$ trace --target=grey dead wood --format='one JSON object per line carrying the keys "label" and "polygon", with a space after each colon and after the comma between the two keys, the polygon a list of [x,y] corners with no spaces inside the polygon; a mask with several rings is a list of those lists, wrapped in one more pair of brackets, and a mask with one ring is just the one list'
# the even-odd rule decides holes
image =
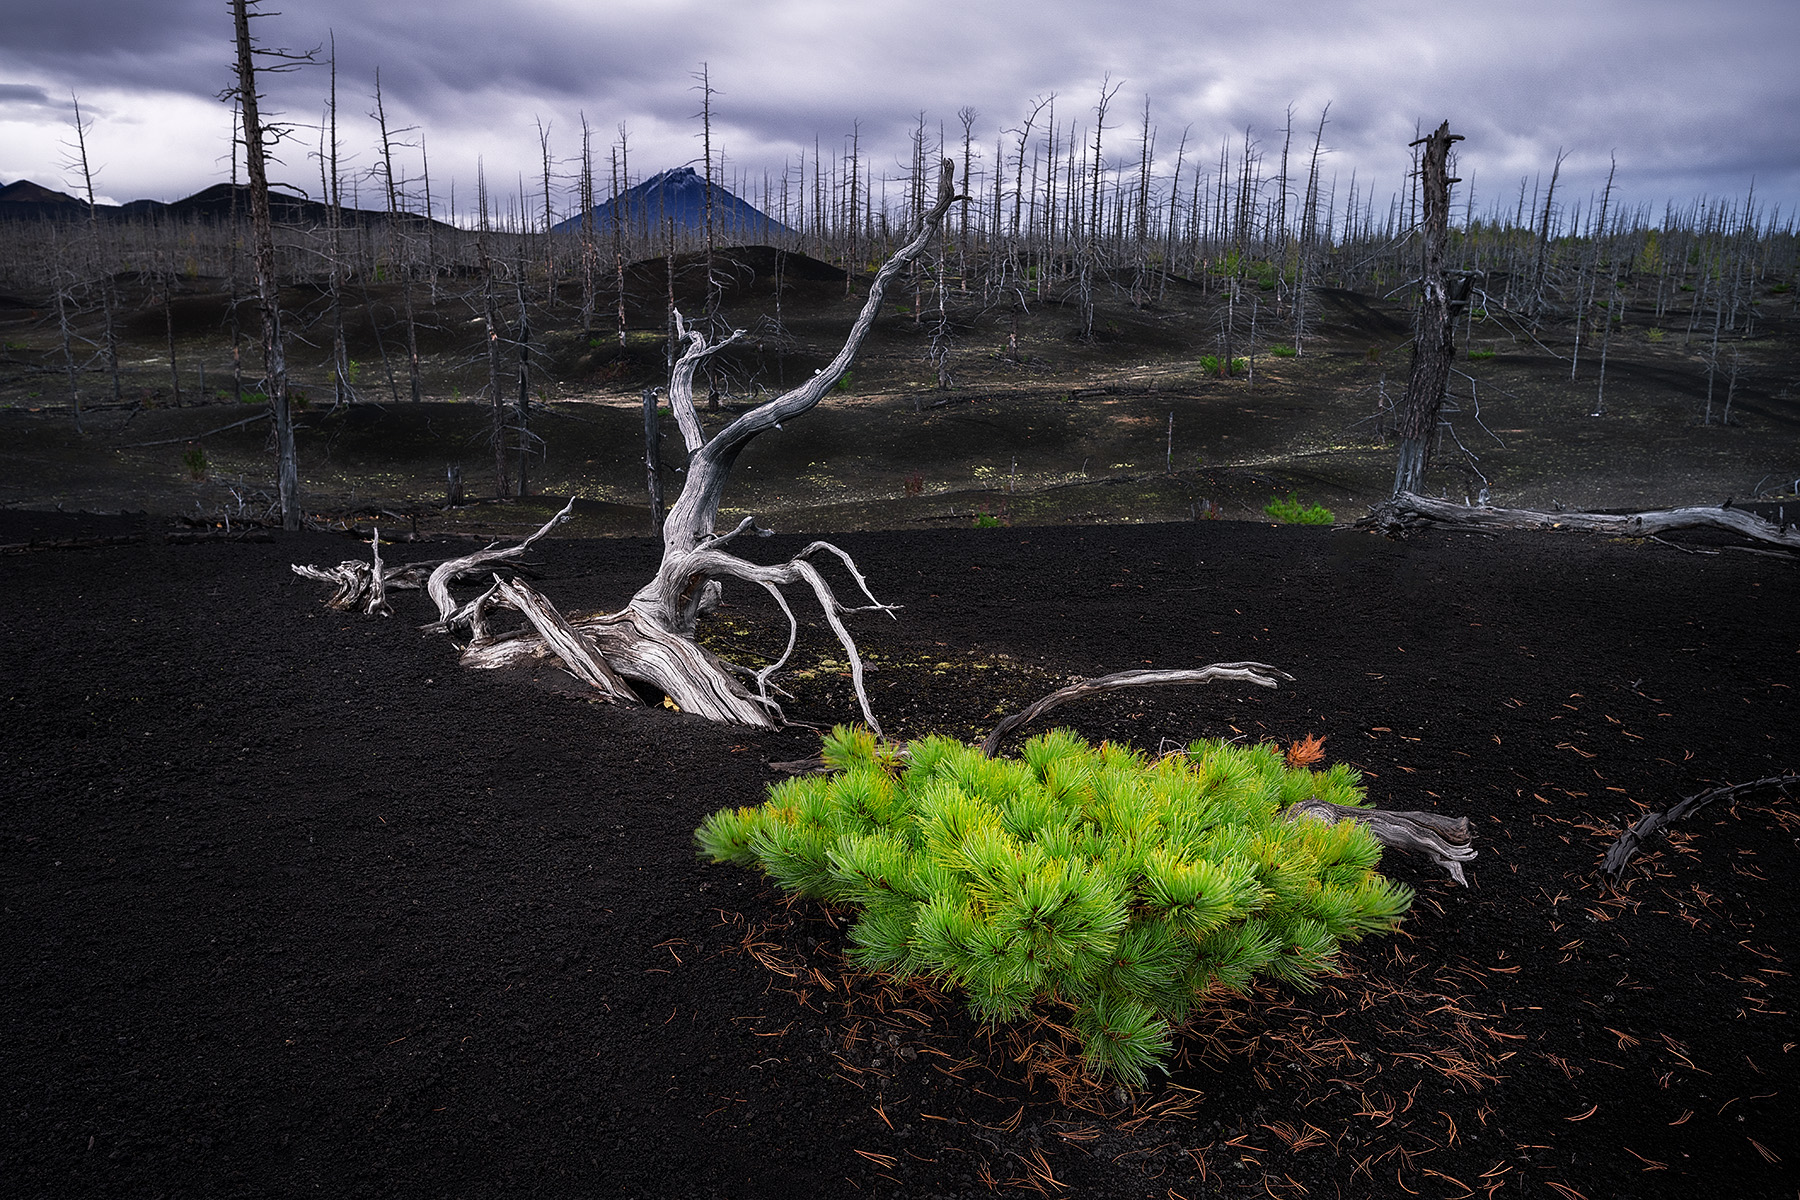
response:
{"label": "grey dead wood", "polygon": [[1749,539],[1800,551],[1800,527],[1775,524],[1753,513],[1723,505],[1674,508],[1626,514],[1555,512],[1465,505],[1405,492],[1372,507],[1370,515],[1357,522],[1358,528],[1400,532],[1438,524],[1489,530],[1561,530],[1598,533],[1613,536],[1648,537],[1680,529],[1711,528],[1736,533]]}
{"label": "grey dead wood", "polygon": [[1387,810],[1339,805],[1310,797],[1290,805],[1284,815],[1287,820],[1310,818],[1333,824],[1343,820],[1353,820],[1364,825],[1383,846],[1425,857],[1444,868],[1455,883],[1468,887],[1461,865],[1476,858],[1468,817],[1450,818],[1431,812]]}
{"label": "grey dead wood", "polygon": [[[794,648],[799,623],[782,589],[797,586],[810,591],[846,654],[863,720],[880,732],[868,699],[861,657],[842,617],[860,611],[895,612],[875,599],[850,555],[828,542],[814,542],[783,564],[755,564],[726,548],[743,533],[767,534],[748,517],[723,536],[716,532],[717,515],[732,467],[749,441],[811,410],[837,385],[874,324],[889,285],[927,248],[955,200],[954,163],[942,161],[936,202],[922,214],[912,238],[880,268],[850,333],[831,363],[802,384],[737,417],[708,438],[694,400],[694,377],[708,360],[746,336],[741,329],[713,342],[672,311],[675,340],[686,345],[671,369],[668,399],[688,454],[684,487],[663,522],[663,557],[656,575],[619,611],[568,621],[533,589],[498,577],[483,595],[459,607],[449,589],[455,580],[516,559],[570,513],[573,503],[516,548],[490,548],[431,568],[425,586],[439,614],[428,630],[469,633],[461,660],[467,667],[490,668],[554,656],[576,675],[616,702],[637,703],[636,683],[659,692],[680,710],[727,723],[773,728],[781,719],[773,679]],[[767,591],[789,620],[789,642],[778,660],[758,671],[734,667],[694,642],[698,621],[717,604],[724,580],[753,584]],[[398,585],[396,572],[347,562],[334,569],[294,566],[296,573],[336,585],[333,607],[373,610],[371,596]],[[832,559],[849,574],[867,604],[845,605],[814,562]],[[501,606],[522,612],[531,628],[492,634],[486,618]]]}
{"label": "grey dead wood", "polygon": [[1003,719],[984,740],[982,751],[989,758],[994,757],[1005,737],[1045,713],[1077,699],[1131,687],[1204,684],[1217,680],[1241,681],[1273,689],[1282,681],[1293,682],[1293,677],[1280,669],[1257,662],[1217,663],[1198,669],[1130,670],[1082,680],[1054,692],[1019,712]]}

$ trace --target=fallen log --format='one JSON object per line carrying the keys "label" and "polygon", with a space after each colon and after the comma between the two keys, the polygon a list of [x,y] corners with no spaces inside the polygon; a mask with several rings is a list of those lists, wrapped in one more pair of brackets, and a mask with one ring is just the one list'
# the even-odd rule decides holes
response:
{"label": "fallen log", "polygon": [[1554,512],[1465,505],[1404,492],[1371,507],[1370,514],[1357,522],[1355,527],[1397,533],[1438,524],[1489,530],[1565,530],[1631,537],[1649,537],[1679,529],[1708,528],[1730,531],[1752,540],[1800,552],[1800,527],[1774,523],[1747,511],[1730,507],[1730,500],[1717,507],[1684,507],[1627,514],[1580,512]]}

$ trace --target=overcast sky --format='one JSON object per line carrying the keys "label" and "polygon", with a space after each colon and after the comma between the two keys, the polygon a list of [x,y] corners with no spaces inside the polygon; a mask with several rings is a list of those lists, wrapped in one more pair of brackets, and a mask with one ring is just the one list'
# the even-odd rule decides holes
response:
{"label": "overcast sky", "polygon": [[[1057,118],[1090,126],[1103,79],[1122,84],[1108,117],[1107,154],[1136,160],[1143,103],[1150,102],[1159,172],[1166,178],[1185,127],[1190,157],[1215,162],[1222,138],[1240,146],[1247,125],[1273,167],[1290,105],[1301,145],[1329,102],[1324,171],[1344,196],[1353,170],[1382,197],[1401,187],[1415,130],[1449,119],[1478,212],[1547,177],[1560,147],[1568,152],[1558,193],[1578,202],[1599,191],[1614,157],[1621,196],[1661,212],[1664,201],[1756,195],[1787,213],[1799,204],[1800,2],[1781,0],[1513,0],[1479,6],[1431,0],[1221,0],[960,0],[289,0],[252,27],[264,44],[306,50],[337,40],[341,140],[351,170],[366,170],[375,158],[371,95],[378,67],[391,124],[423,132],[439,204],[455,182],[459,206],[472,196],[478,156],[495,191],[511,193],[538,173],[537,121],[549,127],[553,153],[572,174],[585,111],[602,167],[621,121],[629,127],[632,179],[699,159],[699,97],[691,74],[707,63],[716,89],[714,134],[730,173],[778,173],[819,141],[829,156],[859,123],[865,154],[897,177],[919,112],[959,140],[958,108],[972,107],[985,166],[1000,130],[1019,124],[1035,98],[1055,93]],[[101,199],[176,199],[229,177],[230,112],[216,94],[231,83],[231,22],[224,0],[0,0],[0,183],[24,179],[75,192],[80,179],[68,169],[72,92],[79,95]],[[329,82],[323,65],[268,79],[269,105],[297,124],[317,126]],[[281,177],[316,195],[315,132],[285,151]]]}

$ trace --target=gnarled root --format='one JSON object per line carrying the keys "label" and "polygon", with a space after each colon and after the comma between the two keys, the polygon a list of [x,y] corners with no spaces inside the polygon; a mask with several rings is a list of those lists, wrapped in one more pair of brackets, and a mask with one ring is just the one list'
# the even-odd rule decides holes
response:
{"label": "gnarled root", "polygon": [[[853,683],[865,722],[879,732],[867,695],[862,659],[842,617],[852,612],[895,610],[875,600],[850,555],[827,542],[814,542],[787,562],[765,567],[724,551],[730,539],[754,527],[748,518],[725,537],[709,538],[688,551],[668,551],[656,581],[618,612],[569,621],[543,594],[524,581],[492,572],[495,566],[516,565],[530,546],[570,516],[573,501],[524,542],[505,548],[493,547],[434,566],[383,567],[377,534],[372,563],[348,562],[331,569],[294,565],[295,573],[335,585],[331,607],[388,615],[388,588],[426,589],[439,617],[422,627],[427,631],[468,634],[460,661],[472,668],[496,668],[530,660],[553,659],[612,703],[639,704],[645,692],[665,697],[680,710],[722,722],[768,728],[782,722],[773,678],[789,659],[797,639],[799,621],[781,588],[797,583],[811,589],[850,663]],[[739,579],[768,590],[789,621],[788,643],[777,660],[758,670],[735,667],[698,645],[686,633],[702,607],[701,599],[725,579]],[[860,606],[843,605],[812,560],[823,554],[841,562],[870,603]],[[450,591],[455,581],[489,571],[491,586],[472,599],[459,605]],[[518,612],[528,627],[495,633],[490,618],[498,610]]]}

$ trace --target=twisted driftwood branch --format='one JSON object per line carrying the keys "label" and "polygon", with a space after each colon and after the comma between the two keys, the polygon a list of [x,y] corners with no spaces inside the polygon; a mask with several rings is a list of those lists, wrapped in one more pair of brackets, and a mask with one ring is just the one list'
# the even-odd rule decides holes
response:
{"label": "twisted driftwood branch", "polygon": [[1284,815],[1289,820],[1305,817],[1333,824],[1343,820],[1353,820],[1365,825],[1382,845],[1429,858],[1447,871],[1456,884],[1468,887],[1461,865],[1476,858],[1478,853],[1473,847],[1468,817],[1449,818],[1430,812],[1385,810],[1338,805],[1314,797],[1291,804]]}
{"label": "twisted driftwood branch", "polygon": [[1688,796],[1666,811],[1646,813],[1620,835],[1606,851],[1601,867],[1602,872],[1616,882],[1630,862],[1647,842],[1660,835],[1665,827],[1718,800],[1733,799],[1752,791],[1772,787],[1787,797],[1788,788],[1800,782],[1800,774],[1768,777],[1741,784],[1724,786]]}
{"label": "twisted driftwood branch", "polygon": [[377,526],[372,543],[372,562],[347,560],[330,569],[298,564],[291,565],[292,571],[299,576],[333,585],[336,590],[326,602],[328,607],[342,611],[360,611],[368,615],[392,615],[387,598],[387,590],[417,590],[426,585],[426,568],[418,564],[392,568],[385,567],[380,556],[379,530]]}
{"label": "twisted driftwood branch", "polygon": [[1130,670],[1080,681],[1050,694],[1024,710],[1002,720],[985,739],[982,749],[984,755],[992,759],[1007,735],[1046,712],[1082,697],[1136,686],[1203,684],[1216,679],[1237,680],[1275,689],[1280,681],[1294,682],[1292,676],[1272,666],[1254,662],[1212,664],[1200,669]]}
{"label": "twisted driftwood branch", "polygon": [[1800,527],[1774,523],[1752,513],[1724,505],[1717,507],[1686,507],[1621,515],[1585,512],[1550,512],[1482,506],[1472,507],[1404,492],[1371,508],[1370,515],[1355,523],[1357,527],[1397,532],[1438,523],[1483,529],[1512,530],[1569,530],[1619,536],[1648,537],[1678,529],[1706,527],[1731,531],[1749,539],[1800,551]]}
{"label": "twisted driftwood branch", "polygon": [[463,577],[474,575],[500,563],[519,561],[532,545],[556,527],[571,518],[575,499],[572,495],[567,504],[538,530],[515,546],[497,550],[495,544],[469,555],[445,561],[432,570],[426,584],[426,589],[439,613],[438,621],[424,628],[433,631],[442,631],[450,627],[457,607],[449,591],[450,584]]}

